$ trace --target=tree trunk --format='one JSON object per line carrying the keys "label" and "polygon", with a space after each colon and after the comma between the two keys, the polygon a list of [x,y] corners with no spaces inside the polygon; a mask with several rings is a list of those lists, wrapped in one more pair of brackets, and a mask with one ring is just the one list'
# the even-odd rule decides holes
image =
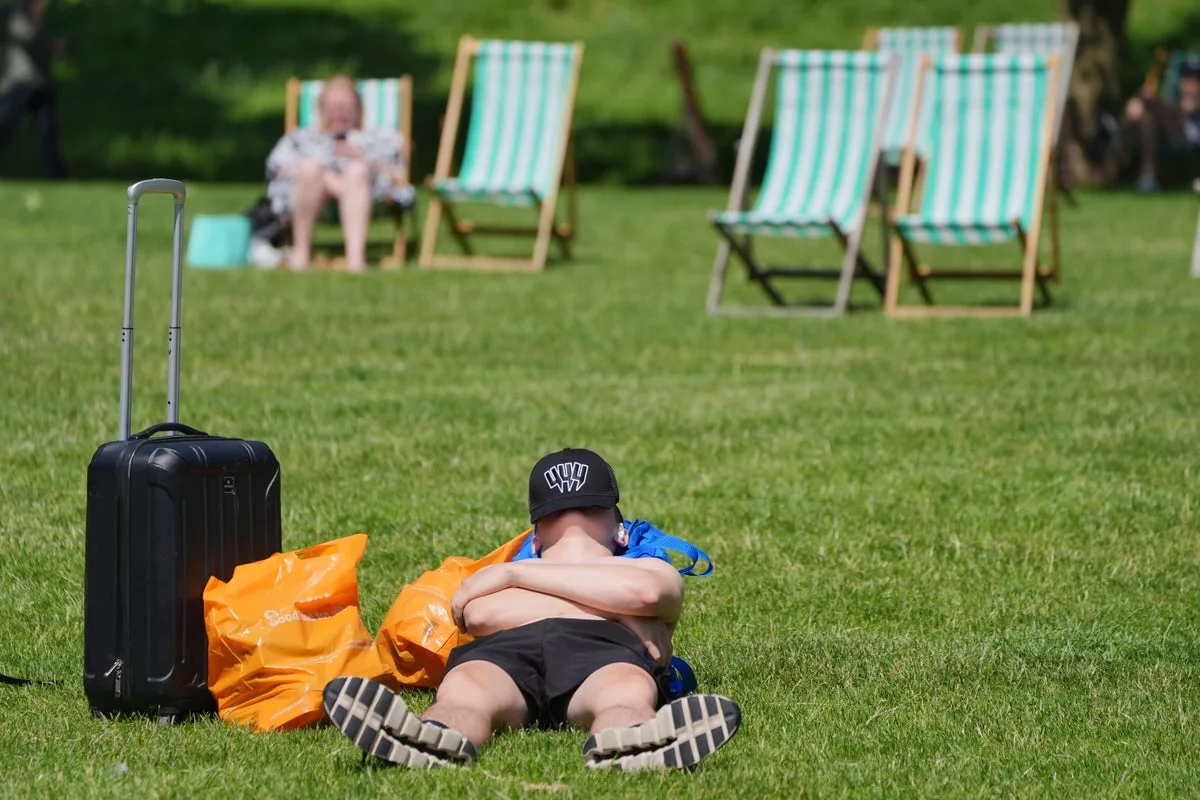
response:
{"label": "tree trunk", "polygon": [[1109,113],[1119,120],[1124,99],[1119,81],[1119,65],[1126,48],[1125,30],[1130,0],[1062,0],[1062,13],[1079,24],[1080,32],[1071,83],[1070,96],[1065,115],[1060,154],[1063,176],[1068,185],[1097,185],[1111,182],[1118,176],[1119,158],[1101,121],[1101,114]]}

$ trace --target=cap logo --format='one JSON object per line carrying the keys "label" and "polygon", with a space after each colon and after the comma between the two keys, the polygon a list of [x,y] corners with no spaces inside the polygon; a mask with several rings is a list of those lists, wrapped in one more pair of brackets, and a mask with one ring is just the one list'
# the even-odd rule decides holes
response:
{"label": "cap logo", "polygon": [[580,490],[586,481],[588,473],[588,465],[584,463],[571,461],[558,464],[544,472],[544,477],[548,485],[562,494],[569,491],[574,492]]}

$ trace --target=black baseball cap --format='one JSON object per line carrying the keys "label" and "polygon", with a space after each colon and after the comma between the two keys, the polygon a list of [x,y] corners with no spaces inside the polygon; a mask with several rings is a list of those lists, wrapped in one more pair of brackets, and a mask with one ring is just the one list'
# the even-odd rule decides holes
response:
{"label": "black baseball cap", "polygon": [[585,449],[569,448],[543,456],[535,465],[529,479],[530,522],[534,524],[550,514],[570,509],[589,508],[615,508],[618,519],[622,519],[617,504],[619,500],[619,492],[615,475],[610,465],[598,453]]}

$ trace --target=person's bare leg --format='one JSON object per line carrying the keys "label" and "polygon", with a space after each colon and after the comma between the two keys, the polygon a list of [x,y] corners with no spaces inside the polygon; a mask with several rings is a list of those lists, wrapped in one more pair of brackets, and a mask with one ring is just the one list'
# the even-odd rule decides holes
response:
{"label": "person's bare leg", "polygon": [[568,721],[592,732],[582,750],[588,768],[608,768],[629,771],[653,769],[686,769],[712,753],[729,741],[740,726],[741,712],[734,700],[716,695],[689,695],[657,709],[658,689],[648,672],[630,664],[611,664],[594,672],[577,689],[568,706]]}
{"label": "person's bare leg", "polygon": [[367,233],[370,222],[372,199],[371,173],[368,164],[360,159],[349,161],[341,174],[342,182],[339,198],[340,216],[345,245],[346,264],[349,271],[359,272],[364,270],[366,265],[365,257]]}
{"label": "person's bare leg", "polygon": [[520,727],[526,722],[528,708],[524,697],[512,679],[503,669],[489,662],[473,661],[461,664],[450,671],[442,680],[435,701],[422,716],[422,721],[439,723],[462,734],[478,748],[482,747],[493,732]]}
{"label": "person's bare leg", "polygon": [[330,721],[362,751],[392,764],[421,768],[470,764],[478,758],[478,750],[494,731],[522,725],[529,713],[524,697],[508,674],[491,663],[473,661],[456,666],[442,680],[435,703],[420,717],[411,711],[397,692],[377,681],[353,676],[338,676],[325,686],[322,693],[322,705]]}
{"label": "person's bare leg", "polygon": [[314,159],[306,157],[297,162],[292,201],[292,253],[290,264],[293,269],[305,269],[310,265],[313,232],[323,205],[327,198],[323,167]]}
{"label": "person's bare leg", "polygon": [[618,663],[602,667],[586,679],[575,692],[568,706],[567,716],[570,723],[594,732],[608,728],[633,726],[653,719],[656,712],[658,690],[651,676],[644,670],[632,664]]}

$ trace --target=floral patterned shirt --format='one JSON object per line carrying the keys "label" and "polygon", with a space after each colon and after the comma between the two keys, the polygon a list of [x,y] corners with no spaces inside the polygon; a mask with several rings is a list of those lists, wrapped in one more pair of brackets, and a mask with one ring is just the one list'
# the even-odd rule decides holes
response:
{"label": "floral patterned shirt", "polygon": [[[286,215],[290,212],[295,173],[285,168],[296,166],[303,157],[311,157],[328,169],[341,172],[350,159],[334,152],[336,140],[332,135],[312,130],[298,128],[283,136],[277,143],[266,160],[267,193],[275,214]],[[410,205],[415,194],[411,185],[398,185],[392,173],[394,168],[405,166],[402,154],[402,137],[397,131],[375,130],[371,131],[353,130],[348,133],[346,140],[349,145],[363,152],[363,157],[371,167],[373,196],[376,201],[391,199],[406,206]]]}

